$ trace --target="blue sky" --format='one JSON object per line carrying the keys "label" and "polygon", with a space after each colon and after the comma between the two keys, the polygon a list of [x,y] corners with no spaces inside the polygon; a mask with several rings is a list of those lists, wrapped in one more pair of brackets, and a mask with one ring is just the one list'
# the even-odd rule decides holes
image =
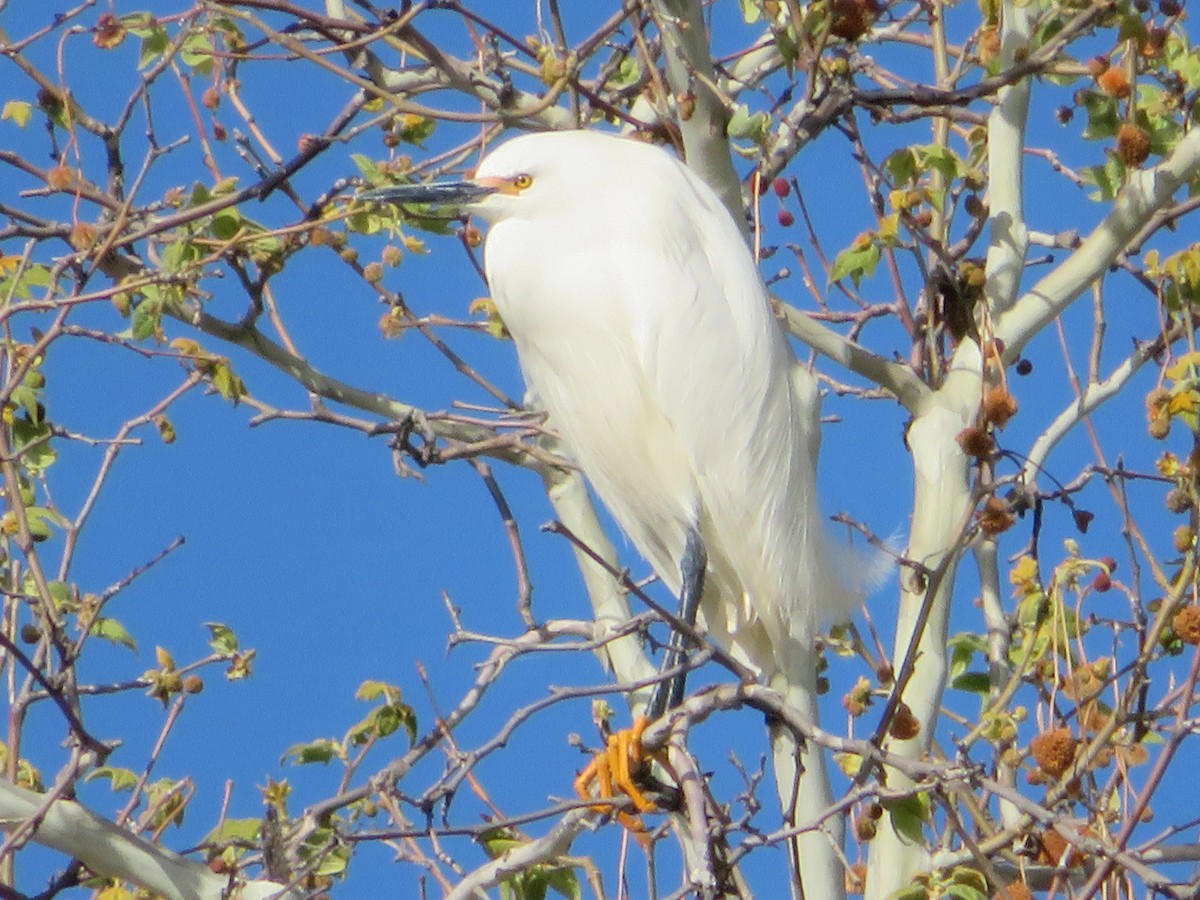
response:
{"label": "blue sky", "polygon": [[[445,652],[451,624],[442,595],[459,607],[468,628],[503,635],[519,634],[514,573],[505,533],[479,478],[463,464],[426,469],[423,482],[395,477],[386,439],[310,423],[278,422],[248,428],[251,411],[195,391],[171,410],[179,440],[167,447],[147,428],[142,445],[122,454],[81,545],[73,577],[87,590],[99,591],[150,559],[181,534],[187,542],[115,600],[109,611],[132,631],[141,649],[94,646],[84,672],[101,682],[129,679],[154,666],[153,647],[163,645],[181,661],[205,654],[207,621],[227,622],[258,655],[252,680],[230,685],[212,671],[204,693],[192,699],[156,769],[156,777],[194,776],[199,787],[184,829],[167,840],[178,848],[200,839],[216,818],[227,778],[234,782],[231,816],[255,816],[262,811],[256,786],[285,777],[295,786],[292,811],[335,790],[338,768],[280,766],[280,757],[291,744],[341,733],[367,711],[352,695],[362,681],[376,678],[401,685],[424,730],[433,721],[433,709],[415,669],[422,664],[443,711],[457,703],[484,651],[472,646]],[[347,278],[332,251],[300,254],[294,269],[275,280],[275,292],[294,339],[315,366],[336,378],[434,410],[463,401],[489,403],[417,335],[385,342],[376,325],[384,309],[365,283]],[[904,533],[911,480],[900,408],[887,401],[863,403],[830,397],[826,411],[844,420],[826,429],[823,477],[828,512],[846,510],[883,534]],[[56,348],[46,366],[50,418],[72,431],[105,438],[181,380],[175,365],[77,338]],[[498,804],[512,815],[569,792],[571,776],[583,759],[565,741],[571,731],[595,740],[586,702],[558,706],[518,731],[508,749],[479,770]],[[350,91],[298,64],[243,68],[244,94],[264,130],[287,156],[303,133],[321,131]],[[541,617],[584,617],[588,606],[564,540],[537,531],[553,515],[535,476],[497,463],[496,474],[522,528]],[[857,169],[836,134],[802,153],[793,169],[830,252],[871,224]],[[465,318],[468,303],[486,292],[453,239],[423,236],[431,252],[388,272],[388,287],[401,291],[413,310]],[[458,736],[465,746],[488,738],[513,709],[545,694],[547,684],[599,684],[605,679],[592,656],[558,654],[521,661]],[[1013,384],[1023,412],[1004,438],[1022,448],[1070,397],[1053,335],[1045,335],[1029,351],[1036,375]],[[157,702],[137,694],[92,700],[88,719],[101,736],[125,741],[110,762],[139,769],[163,719]],[[1031,159],[1029,173],[1031,219],[1040,230],[1086,227],[1097,209]],[[706,760],[730,794],[738,788],[725,760],[728,744],[752,768],[765,748],[757,717],[725,718],[698,733]],[[511,345],[462,330],[442,335],[492,380],[518,397],[522,391]],[[78,444],[62,446],[50,482],[60,506],[74,511],[87,493],[101,450]],[[207,348],[228,353],[253,394],[281,407],[305,408],[305,394],[265,365],[204,339]],[[306,197],[355,172],[349,153],[386,153],[374,135],[332,150],[295,184]],[[126,94],[67,53],[69,81],[88,107],[111,116]],[[410,885],[414,870],[391,866],[387,849],[365,848],[350,881],[359,890]],[[1084,552],[1120,557],[1115,509],[1095,487],[1080,501],[1099,515]],[[205,177],[194,142],[175,153],[145,187],[148,196]],[[59,721],[44,707],[34,717],[27,746],[49,775],[61,761]],[[1119,450],[1130,427],[1142,428],[1140,393],[1136,390],[1099,416],[1101,433]],[[192,130],[176,82],[158,84],[156,127],[166,140]],[[1150,336],[1154,312],[1139,295],[1114,315],[1111,358],[1125,351],[1127,332]],[[48,146],[43,131],[2,122],[0,144],[44,161]],[[85,34],[66,45],[96,65],[111,66],[127,92],[133,41],[98,63]],[[1069,89],[1048,89],[1033,109],[1034,135],[1056,138],[1052,111]],[[27,33],[46,13],[26,5],[0,14],[0,23],[13,37]],[[208,279],[216,314],[238,315],[236,285]],[[82,310],[77,321],[110,331],[123,326],[110,306]],[[295,215],[278,196],[245,213],[275,224]],[[116,811],[125,800],[94,784],[82,796],[100,811]],[[1076,436],[1056,456],[1068,478],[1087,446]],[[580,852],[612,852],[619,835],[610,828],[580,845]],[[437,150],[470,135],[470,126],[444,126],[429,143]],[[9,168],[0,173],[0,197],[36,186]],[[9,67],[3,99],[31,98],[34,90]],[[251,177],[229,145],[218,146],[223,174]],[[927,129],[872,133],[868,141],[928,140]],[[887,623],[895,594],[893,583],[873,603],[875,622]],[[795,277],[776,286],[781,295],[805,308],[811,305]],[[1053,507],[1047,526],[1056,538],[1071,532],[1068,512]],[[1064,155],[1097,160],[1098,145],[1066,140]],[[433,759],[412,775],[411,791],[419,792],[442,763]],[[888,300],[890,283],[880,275],[863,287],[868,299]],[[474,807],[464,791],[451,814],[457,822],[474,823]],[[1129,463],[1147,469],[1156,450],[1139,439]],[[363,263],[378,257],[382,240],[355,238]],[[34,891],[47,872],[28,865],[17,886]],[[1089,333],[1082,307],[1067,316],[1067,333]],[[804,242],[804,234],[771,228],[767,242]],[[871,346],[890,353],[892,333],[868,331]],[[371,772],[404,743],[399,735],[377,752]],[[834,684],[828,721],[836,730],[842,685]],[[789,262],[783,250],[763,266],[769,276]],[[34,55],[52,68],[54,45],[47,40]],[[100,165],[97,147],[84,144],[85,169]],[[446,22],[447,39],[467,53],[461,31]],[[1024,541],[1027,527],[1005,539],[1008,553]],[[516,35],[534,31],[530,18],[509,24]],[[232,130],[237,120],[226,104],[218,115]],[[626,547],[625,560],[641,575],[646,569]],[[969,623],[970,577],[960,590]],[[66,200],[38,201],[61,216]],[[587,23],[571,22],[573,38],[586,34]],[[772,221],[775,198],[767,196],[763,212]],[[581,6],[583,16],[600,14],[595,3]]]}

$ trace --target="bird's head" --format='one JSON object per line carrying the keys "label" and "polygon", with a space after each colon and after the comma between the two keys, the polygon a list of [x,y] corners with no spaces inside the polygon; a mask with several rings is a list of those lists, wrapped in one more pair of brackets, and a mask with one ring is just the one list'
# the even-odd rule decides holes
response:
{"label": "bird's head", "polygon": [[597,181],[609,181],[614,188],[637,168],[642,154],[666,155],[643,145],[607,134],[581,131],[529,133],[504,143],[483,158],[473,177],[457,181],[401,185],[372,189],[359,194],[359,199],[399,204],[412,203],[429,203],[469,212],[492,224],[509,218],[544,216],[557,208],[569,210],[589,198],[580,194],[594,188]]}
{"label": "bird's head", "polygon": [[538,198],[555,193],[544,189],[543,183],[553,168],[546,165],[546,145],[536,139],[546,135],[529,135],[505,143],[485,158],[471,178],[453,181],[400,185],[372,189],[359,194],[359,199],[399,204],[425,203],[454,208],[477,215],[491,223],[516,216],[538,204]]}

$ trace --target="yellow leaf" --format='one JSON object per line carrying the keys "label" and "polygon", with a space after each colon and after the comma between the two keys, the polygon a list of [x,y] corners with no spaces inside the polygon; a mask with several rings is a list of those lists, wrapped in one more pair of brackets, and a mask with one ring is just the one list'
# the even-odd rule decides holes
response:
{"label": "yellow leaf", "polygon": [[1179,415],[1193,413],[1200,409],[1200,395],[1195,389],[1178,392],[1172,395],[1167,405],[1167,409],[1170,415]]}
{"label": "yellow leaf", "polygon": [[1009,574],[1010,583],[1014,585],[1016,594],[1027,595],[1040,591],[1038,576],[1038,568],[1036,560],[1029,556],[1023,556],[1014,567]]}
{"label": "yellow leaf", "polygon": [[1166,377],[1174,381],[1178,381],[1194,375],[1195,368],[1200,364],[1200,351],[1193,351],[1184,355],[1173,365],[1165,371]]}
{"label": "yellow leaf", "polygon": [[28,102],[11,100],[5,103],[0,114],[0,120],[12,120],[18,127],[25,128],[32,118],[32,104]]}
{"label": "yellow leaf", "polygon": [[1158,472],[1163,476],[1169,478],[1174,478],[1180,474],[1180,465],[1179,458],[1174,454],[1170,452],[1165,452],[1156,462],[1155,466]]}
{"label": "yellow leaf", "polygon": [[161,646],[156,646],[155,651],[156,659],[160,667],[165,670],[174,670],[176,665],[172,655],[166,649]]}

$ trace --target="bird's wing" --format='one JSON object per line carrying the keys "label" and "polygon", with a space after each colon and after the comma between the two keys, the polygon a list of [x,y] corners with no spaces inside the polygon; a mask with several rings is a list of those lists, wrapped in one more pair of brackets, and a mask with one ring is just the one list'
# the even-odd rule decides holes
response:
{"label": "bird's wing", "polygon": [[721,583],[724,610],[731,636],[758,617],[779,649],[794,635],[811,636],[814,609],[839,587],[831,566],[816,490],[816,461],[820,431],[818,394],[811,374],[799,369],[771,309],[768,296],[742,236],[722,208],[708,205],[704,216],[687,218],[691,228],[674,227],[662,236],[660,246],[644,248],[642,276],[626,295],[635,329],[640,364],[652,397],[688,455],[714,574]]}

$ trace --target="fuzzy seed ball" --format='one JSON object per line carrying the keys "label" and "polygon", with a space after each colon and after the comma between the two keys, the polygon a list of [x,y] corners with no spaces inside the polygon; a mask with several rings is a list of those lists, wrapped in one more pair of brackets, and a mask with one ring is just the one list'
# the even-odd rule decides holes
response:
{"label": "fuzzy seed ball", "polygon": [[1043,732],[1032,740],[1030,747],[1033,758],[1043,772],[1052,777],[1058,778],[1069,768],[1076,754],[1077,742],[1068,728],[1060,727]]}
{"label": "fuzzy seed ball", "polygon": [[1175,615],[1173,622],[1173,627],[1180,640],[1189,645],[1200,645],[1200,605],[1190,604],[1180,609]]}
{"label": "fuzzy seed ball", "polygon": [[988,390],[984,397],[983,404],[983,413],[986,420],[998,428],[1003,428],[1016,414],[1018,410],[1018,403],[1005,387],[999,385]]}
{"label": "fuzzy seed ball", "polygon": [[1118,157],[1129,167],[1140,167],[1150,155],[1151,147],[1150,135],[1147,131],[1133,124],[1125,123],[1118,128],[1116,145]]}
{"label": "fuzzy seed ball", "polygon": [[1096,79],[1098,85],[1103,92],[1117,99],[1125,99],[1131,95],[1131,87],[1128,75],[1123,67],[1118,66],[1105,69]]}

